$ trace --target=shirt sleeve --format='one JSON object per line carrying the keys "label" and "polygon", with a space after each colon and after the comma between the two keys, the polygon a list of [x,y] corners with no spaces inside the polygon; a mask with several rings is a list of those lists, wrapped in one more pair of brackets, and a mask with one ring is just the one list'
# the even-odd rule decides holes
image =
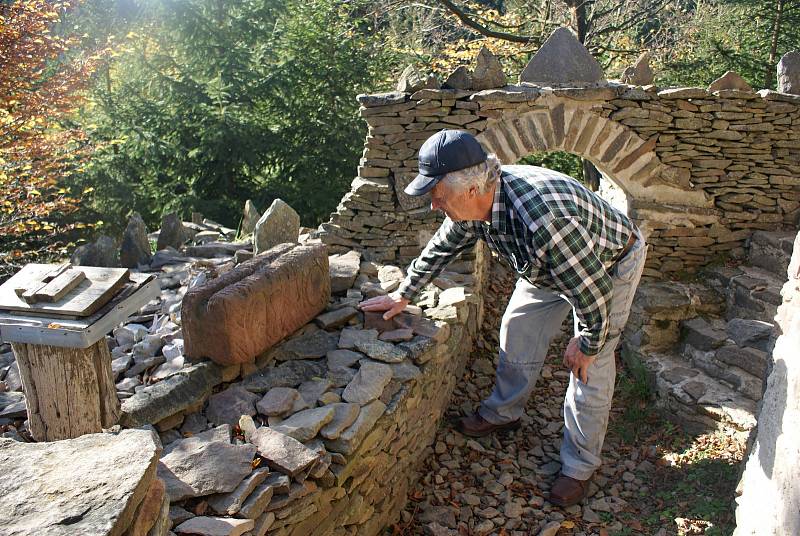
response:
{"label": "shirt sleeve", "polygon": [[402,297],[411,300],[421,289],[438,275],[458,254],[474,245],[477,240],[476,234],[463,222],[453,222],[450,218],[446,218],[419,256],[411,262],[407,270],[407,276],[398,289]]}
{"label": "shirt sleeve", "polygon": [[549,223],[546,230],[549,235],[548,257],[550,274],[557,288],[570,299],[575,309],[579,321],[580,351],[586,355],[596,355],[605,343],[609,328],[609,309],[613,291],[613,283],[603,264],[596,255],[592,246],[592,241],[583,225],[572,218],[556,218]]}

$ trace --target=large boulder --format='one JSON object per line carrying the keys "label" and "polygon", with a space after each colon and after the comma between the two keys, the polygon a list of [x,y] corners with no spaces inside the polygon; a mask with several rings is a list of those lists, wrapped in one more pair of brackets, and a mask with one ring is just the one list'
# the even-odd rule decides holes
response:
{"label": "large boulder", "polygon": [[0,437],[0,509],[3,513],[1,533],[6,536],[49,535],[120,536],[132,526],[135,512],[144,499],[155,478],[158,459],[161,449],[159,440],[153,432],[144,430],[124,430],[118,434],[98,433],[60,441],[27,444]]}
{"label": "large boulder", "polygon": [[254,253],[257,255],[281,243],[294,243],[298,241],[300,225],[300,217],[289,205],[280,199],[276,199],[266,211],[256,224],[253,237]]}
{"label": "large boulder", "polygon": [[182,323],[185,355],[193,360],[208,357],[220,364],[227,365],[248,362],[316,317],[326,306],[330,297],[330,280],[326,247],[321,244],[300,245],[284,243],[238,266],[221,276],[189,290],[182,301]]}
{"label": "large boulder", "polygon": [[146,227],[144,222],[139,214],[135,213],[130,219],[123,235],[122,243],[120,253],[120,262],[123,267],[134,268],[140,265],[144,265],[148,264],[152,258],[150,244],[148,240]]}

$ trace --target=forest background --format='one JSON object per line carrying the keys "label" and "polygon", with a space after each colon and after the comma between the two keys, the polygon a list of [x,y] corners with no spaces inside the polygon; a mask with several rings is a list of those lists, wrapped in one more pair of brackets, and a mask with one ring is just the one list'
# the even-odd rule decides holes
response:
{"label": "forest background", "polygon": [[[245,199],[252,199],[261,211],[279,196],[298,211],[305,226],[317,226],[333,211],[356,173],[366,129],[358,114],[357,93],[393,91],[398,75],[408,63],[444,78],[458,65],[471,63],[482,45],[498,55],[511,81],[555,28],[568,25],[602,65],[608,78],[614,79],[644,51],[649,51],[658,86],[705,86],[730,69],[740,74],[756,89],[775,88],[777,62],[785,52],[800,49],[800,2],[789,0],[281,0],[18,0],[0,2],[0,281],[28,261],[44,262],[65,255],[98,232],[118,237],[130,214],[139,212],[152,230],[158,227],[162,215],[174,211],[187,220],[194,211],[235,229],[239,223]],[[582,177],[582,164],[573,154],[532,155],[528,160]]]}

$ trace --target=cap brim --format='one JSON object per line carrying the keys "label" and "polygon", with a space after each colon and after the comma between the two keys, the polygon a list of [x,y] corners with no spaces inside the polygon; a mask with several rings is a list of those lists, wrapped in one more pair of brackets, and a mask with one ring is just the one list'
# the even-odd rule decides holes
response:
{"label": "cap brim", "polygon": [[408,184],[404,190],[405,193],[411,196],[420,196],[426,194],[431,191],[444,176],[446,174],[430,176],[419,174],[412,182]]}

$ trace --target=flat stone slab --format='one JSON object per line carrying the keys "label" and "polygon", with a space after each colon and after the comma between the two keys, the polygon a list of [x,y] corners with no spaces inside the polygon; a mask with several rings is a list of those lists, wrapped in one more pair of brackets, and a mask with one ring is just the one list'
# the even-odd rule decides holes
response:
{"label": "flat stone slab", "polygon": [[210,397],[206,413],[208,420],[216,425],[226,424],[235,425],[239,422],[239,418],[243,415],[255,416],[256,412],[255,404],[259,399],[258,395],[250,392],[238,385],[235,385]]}
{"label": "flat stone slab", "polygon": [[332,420],[334,415],[334,408],[327,406],[304,410],[296,413],[276,426],[270,426],[273,430],[287,435],[301,442],[305,442],[314,438],[322,427]]}
{"label": "flat stone slab", "polygon": [[392,378],[393,372],[390,366],[381,363],[369,362],[364,362],[359,369],[352,381],[347,385],[342,394],[342,398],[347,402],[358,404],[362,406],[380,397],[385,387]]}
{"label": "flat stone slab", "polygon": [[356,341],[356,348],[371,358],[388,363],[398,363],[403,361],[407,356],[407,352],[391,343],[375,339],[375,340]]}
{"label": "flat stone slab", "polygon": [[310,334],[297,337],[286,342],[280,345],[269,353],[279,361],[310,359],[317,359],[325,356],[328,352],[337,348],[337,335],[323,330],[319,330]]}
{"label": "flat stone slab", "polygon": [[251,519],[240,519],[217,517],[197,516],[186,521],[174,529],[175,534],[185,534],[205,536],[239,536],[254,527],[254,521]]}
{"label": "flat stone slab", "polygon": [[221,276],[188,290],[182,301],[182,325],[186,355],[194,360],[205,356],[223,365],[251,362],[259,355],[315,318],[327,306],[330,296],[330,281],[326,246],[319,244],[300,245],[281,244],[260,255],[238,265]]}
{"label": "flat stone slab", "polygon": [[196,436],[176,441],[169,445],[158,466],[158,474],[165,482],[170,502],[176,502],[183,499],[233,491],[252,470],[252,461],[256,452],[256,447],[250,444],[234,445],[229,442],[230,426],[222,426]]}
{"label": "flat stone slab", "polygon": [[256,405],[258,412],[269,417],[274,416],[283,416],[289,413],[295,405],[300,395],[296,389],[287,387],[277,387],[270,389]]}
{"label": "flat stone slab", "polygon": [[152,424],[194,405],[208,396],[212,387],[222,382],[221,369],[213,363],[205,362],[184,369],[167,379],[147,387],[130,397],[122,401],[120,423],[124,427],[134,428],[147,424]]}
{"label": "flat stone slab", "polygon": [[261,427],[254,432],[250,440],[257,448],[259,453],[267,462],[268,466],[283,473],[293,477],[314,463],[320,458],[319,454],[309,449],[300,442],[284,434],[266,427]]}
{"label": "flat stone slab", "polygon": [[22,443],[0,437],[0,510],[3,516],[1,533],[8,536],[39,535],[119,536],[131,525],[135,510],[143,499],[155,475],[160,450],[160,443],[154,433],[146,430],[124,430],[117,434],[90,434],[74,439],[43,443]]}
{"label": "flat stone slab", "polygon": [[320,435],[325,438],[333,440],[338,438],[341,432],[353,424],[357,418],[360,412],[360,405],[352,403],[335,403],[330,405],[334,410],[333,419],[320,430]]}
{"label": "flat stone slab", "polygon": [[339,255],[333,255],[329,257],[329,271],[331,282],[331,292],[336,293],[344,292],[352,287],[359,272],[360,264],[360,253],[357,251],[352,251]]}
{"label": "flat stone slab", "polygon": [[231,492],[212,496],[208,499],[208,503],[215,512],[224,515],[232,515],[236,514],[256,487],[262,483],[270,474],[268,468],[258,468],[249,475]]}
{"label": "flat stone slab", "polygon": [[340,435],[338,439],[325,441],[325,446],[329,451],[336,452],[346,455],[350,455],[355,451],[378,420],[382,416],[386,409],[386,405],[379,400],[375,400],[362,408],[356,421]]}
{"label": "flat stone slab", "polygon": [[318,377],[325,377],[327,370],[326,363],[322,361],[306,360],[284,362],[274,367],[267,367],[245,378],[242,385],[251,392],[262,394],[276,387],[297,387],[303,382]]}

